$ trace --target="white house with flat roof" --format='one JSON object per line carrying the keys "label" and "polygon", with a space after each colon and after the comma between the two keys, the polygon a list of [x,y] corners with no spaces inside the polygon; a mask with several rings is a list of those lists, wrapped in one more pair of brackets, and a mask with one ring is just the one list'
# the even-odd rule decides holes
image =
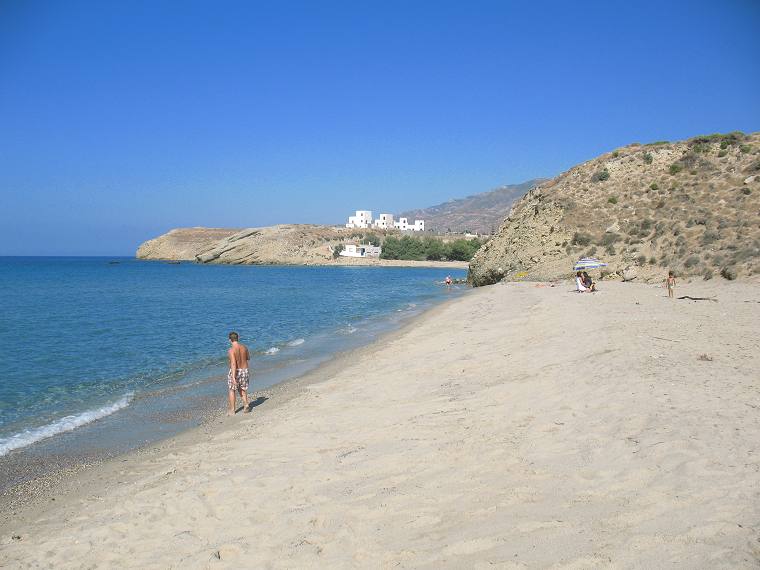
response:
{"label": "white house with flat roof", "polygon": [[348,244],[343,247],[343,249],[338,255],[345,257],[356,257],[360,258],[369,257],[379,257],[381,252],[381,247],[377,246],[361,244]]}
{"label": "white house with flat roof", "polygon": [[372,224],[372,211],[358,210],[355,216],[350,216],[346,225],[347,228],[360,228],[364,229],[369,228]]}
{"label": "white house with flat roof", "polygon": [[381,229],[392,229],[394,226],[394,217],[392,214],[384,213],[374,220],[374,227]]}
{"label": "white house with flat roof", "polygon": [[394,223],[394,227],[402,231],[424,231],[424,220],[415,220],[413,224],[410,224],[407,218],[401,217],[398,221]]}
{"label": "white house with flat roof", "polygon": [[403,231],[425,231],[425,224],[424,220],[414,220],[414,223],[409,223],[408,219],[404,217],[395,222],[393,214],[386,213],[380,214],[379,218],[373,220],[372,215],[372,211],[366,210],[357,210],[355,216],[348,216],[348,221],[345,225],[346,228],[354,228],[365,229],[369,228],[384,229],[397,229]]}

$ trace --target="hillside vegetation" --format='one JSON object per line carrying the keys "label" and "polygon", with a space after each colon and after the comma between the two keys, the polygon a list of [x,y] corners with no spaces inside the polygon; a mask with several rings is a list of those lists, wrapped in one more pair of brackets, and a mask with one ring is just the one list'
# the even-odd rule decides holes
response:
{"label": "hillside vegetation", "polygon": [[470,265],[470,280],[475,285],[487,285],[506,278],[551,279],[570,276],[573,262],[584,256],[596,256],[609,263],[609,277],[634,276],[643,280],[659,280],[671,269],[681,276],[732,279],[760,272],[760,133],[746,135],[738,132],[697,137],[676,143],[631,144],[577,166],[532,190],[516,203],[495,236],[476,253]]}
{"label": "hillside vegetation", "polygon": [[408,236],[399,237],[387,236],[382,243],[381,259],[388,259],[442,261],[470,261],[474,254],[481,246],[483,241],[476,239],[457,239],[449,241],[430,237],[423,238]]}

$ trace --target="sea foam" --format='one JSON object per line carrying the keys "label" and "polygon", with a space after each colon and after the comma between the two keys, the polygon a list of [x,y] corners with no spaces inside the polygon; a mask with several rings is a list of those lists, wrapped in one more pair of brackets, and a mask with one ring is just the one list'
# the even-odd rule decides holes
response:
{"label": "sea foam", "polygon": [[300,338],[287,342],[287,346],[292,347],[298,346],[304,343],[306,339]]}
{"label": "sea foam", "polygon": [[133,397],[133,393],[128,393],[116,402],[102,407],[86,411],[80,414],[66,416],[46,425],[26,430],[5,438],[0,438],[0,457],[13,450],[21,448],[61,433],[67,432],[100,419],[128,406]]}
{"label": "sea foam", "polygon": [[281,350],[277,347],[271,347],[265,351],[265,354],[268,355],[272,355],[276,354]]}

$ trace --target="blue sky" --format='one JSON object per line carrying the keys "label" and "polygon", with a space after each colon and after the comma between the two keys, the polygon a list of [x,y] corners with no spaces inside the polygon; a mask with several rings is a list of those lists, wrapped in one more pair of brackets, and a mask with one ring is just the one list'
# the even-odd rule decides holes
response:
{"label": "blue sky", "polygon": [[415,2],[411,1],[227,2],[109,2],[5,0],[0,4],[0,255],[131,255],[140,242],[178,226],[244,227],[282,223],[337,223],[357,208],[399,212],[537,177],[551,176],[607,150],[633,142],[680,139],[703,133],[760,129],[760,2],[749,0],[661,2]]}

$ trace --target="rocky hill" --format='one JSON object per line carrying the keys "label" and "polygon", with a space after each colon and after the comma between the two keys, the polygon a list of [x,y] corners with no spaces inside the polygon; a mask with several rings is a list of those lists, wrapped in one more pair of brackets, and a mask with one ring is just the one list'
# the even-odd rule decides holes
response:
{"label": "rocky hill", "polygon": [[182,228],[174,229],[163,235],[145,242],[137,250],[136,257],[142,259],[185,260],[194,260],[197,253],[210,247],[218,241],[232,236],[241,230],[238,229],[195,227],[191,228]]}
{"label": "rocky hill", "polygon": [[413,219],[425,219],[426,229],[440,232],[447,232],[490,234],[498,228],[515,201],[537,185],[545,181],[545,179],[535,179],[520,184],[503,186],[494,190],[447,202],[427,208],[407,211],[398,216]]}
{"label": "rocky hill", "polygon": [[673,143],[631,144],[577,166],[532,190],[516,203],[495,236],[471,260],[469,278],[474,285],[488,285],[503,279],[552,279],[571,276],[572,264],[582,256],[596,256],[609,264],[607,276],[661,280],[671,268],[677,275],[705,278],[732,278],[760,273],[760,133],[698,136],[690,140]]}
{"label": "rocky hill", "polygon": [[351,238],[351,231],[316,225],[278,225],[267,227],[228,230],[208,228],[179,228],[146,242],[139,247],[136,254],[137,258],[145,259],[188,260],[203,263],[247,264],[312,264],[330,262],[334,246]]}

